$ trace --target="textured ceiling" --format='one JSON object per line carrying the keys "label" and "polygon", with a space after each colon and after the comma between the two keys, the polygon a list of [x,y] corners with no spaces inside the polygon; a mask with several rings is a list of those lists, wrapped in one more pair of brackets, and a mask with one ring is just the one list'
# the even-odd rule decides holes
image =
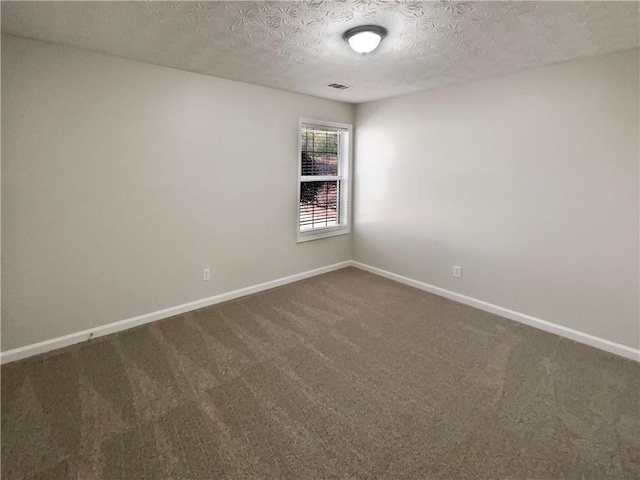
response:
{"label": "textured ceiling", "polygon": [[[357,1],[254,2],[2,2],[2,30],[8,33],[219,77],[355,103],[394,96],[428,88],[511,72],[525,68],[639,46],[639,4],[635,2],[459,2]],[[369,23],[385,26],[390,33],[378,49],[365,57],[353,52],[341,36],[347,28]],[[350,89],[335,90],[326,86],[332,83],[346,84]]]}

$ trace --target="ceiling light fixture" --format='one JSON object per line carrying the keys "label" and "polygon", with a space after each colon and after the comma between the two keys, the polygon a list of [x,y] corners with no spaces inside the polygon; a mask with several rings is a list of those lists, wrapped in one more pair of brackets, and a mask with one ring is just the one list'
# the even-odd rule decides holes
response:
{"label": "ceiling light fixture", "polygon": [[372,52],[377,48],[381,41],[387,35],[387,30],[383,27],[375,25],[364,25],[349,29],[344,33],[343,37],[349,44],[353,50],[359,53],[364,54]]}

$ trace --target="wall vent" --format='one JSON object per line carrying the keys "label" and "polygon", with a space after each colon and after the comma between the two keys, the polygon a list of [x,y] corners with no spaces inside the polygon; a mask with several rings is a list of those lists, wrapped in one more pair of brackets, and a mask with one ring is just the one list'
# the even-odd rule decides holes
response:
{"label": "wall vent", "polygon": [[333,83],[331,84],[328,85],[328,86],[335,89],[339,89],[340,90],[349,88],[350,87],[341,84]]}

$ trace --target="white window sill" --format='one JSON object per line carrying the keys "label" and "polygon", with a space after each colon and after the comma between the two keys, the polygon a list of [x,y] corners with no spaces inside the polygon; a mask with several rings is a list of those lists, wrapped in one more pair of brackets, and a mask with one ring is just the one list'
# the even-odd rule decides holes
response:
{"label": "white window sill", "polygon": [[339,226],[337,227],[330,227],[303,231],[298,233],[297,243],[301,243],[309,241],[341,235],[350,234],[350,226]]}

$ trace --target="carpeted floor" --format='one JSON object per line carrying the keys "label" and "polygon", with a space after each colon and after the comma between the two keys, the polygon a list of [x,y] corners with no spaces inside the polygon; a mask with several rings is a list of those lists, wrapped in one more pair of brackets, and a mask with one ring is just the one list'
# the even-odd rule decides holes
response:
{"label": "carpeted floor", "polygon": [[595,479],[640,479],[640,370],[638,364],[352,268],[347,269],[190,313],[2,367],[2,479],[273,479]]}

